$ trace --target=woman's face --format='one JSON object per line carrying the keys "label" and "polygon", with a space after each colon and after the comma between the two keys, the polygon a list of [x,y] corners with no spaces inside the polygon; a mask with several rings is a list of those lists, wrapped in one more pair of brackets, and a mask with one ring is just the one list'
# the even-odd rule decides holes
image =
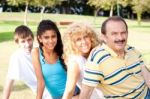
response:
{"label": "woman's face", "polygon": [[50,50],[54,50],[55,47],[57,43],[57,35],[54,30],[47,30],[39,37],[38,37],[40,42],[41,42],[46,49]]}
{"label": "woman's face", "polygon": [[75,46],[75,48],[77,48],[79,52],[83,55],[85,55],[89,53],[91,49],[91,45],[92,47],[90,36],[88,34],[84,34],[82,35],[77,35],[74,40]]}

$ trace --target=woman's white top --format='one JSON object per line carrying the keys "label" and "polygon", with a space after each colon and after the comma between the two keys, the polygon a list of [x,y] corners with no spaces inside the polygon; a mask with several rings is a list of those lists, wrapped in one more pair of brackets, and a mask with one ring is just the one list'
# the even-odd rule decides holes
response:
{"label": "woman's white top", "polygon": [[[71,56],[67,59],[69,59],[68,62],[70,63],[74,62],[78,64],[80,71],[80,78],[78,80],[77,84],[80,89],[81,89],[82,82],[83,78],[83,73],[86,61],[86,58],[82,56],[76,55],[69,55]],[[102,92],[97,88],[95,88],[91,96],[91,99],[104,99]],[[73,64],[72,66],[74,66]]]}

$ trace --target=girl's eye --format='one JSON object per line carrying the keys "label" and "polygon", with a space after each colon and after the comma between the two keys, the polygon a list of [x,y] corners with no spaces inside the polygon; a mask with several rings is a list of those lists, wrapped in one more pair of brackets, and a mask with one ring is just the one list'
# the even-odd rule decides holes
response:
{"label": "girl's eye", "polygon": [[48,36],[43,37],[46,39],[47,39],[50,37]]}
{"label": "girl's eye", "polygon": [[56,35],[53,35],[52,38],[56,38]]}

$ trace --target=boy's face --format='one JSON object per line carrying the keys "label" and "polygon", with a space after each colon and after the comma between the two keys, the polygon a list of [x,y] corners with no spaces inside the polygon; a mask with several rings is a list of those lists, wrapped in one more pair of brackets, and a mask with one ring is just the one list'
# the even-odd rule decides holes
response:
{"label": "boy's face", "polygon": [[29,36],[25,38],[18,38],[18,43],[21,49],[22,48],[25,52],[30,53],[31,53],[31,52],[33,45],[33,38],[30,36]]}

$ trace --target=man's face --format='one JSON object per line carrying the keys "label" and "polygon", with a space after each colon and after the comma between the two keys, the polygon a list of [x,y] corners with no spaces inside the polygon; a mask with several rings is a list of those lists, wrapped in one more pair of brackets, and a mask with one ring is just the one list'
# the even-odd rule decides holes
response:
{"label": "man's face", "polygon": [[26,51],[24,52],[30,53],[32,49],[33,45],[33,38],[30,36],[29,36],[25,38],[19,38],[18,41],[19,46],[24,50]]}
{"label": "man's face", "polygon": [[109,21],[106,25],[106,34],[102,36],[104,36],[104,40],[107,45],[113,50],[116,52],[124,51],[125,46],[126,46],[128,35],[128,30],[127,32],[125,24],[121,21]]}

